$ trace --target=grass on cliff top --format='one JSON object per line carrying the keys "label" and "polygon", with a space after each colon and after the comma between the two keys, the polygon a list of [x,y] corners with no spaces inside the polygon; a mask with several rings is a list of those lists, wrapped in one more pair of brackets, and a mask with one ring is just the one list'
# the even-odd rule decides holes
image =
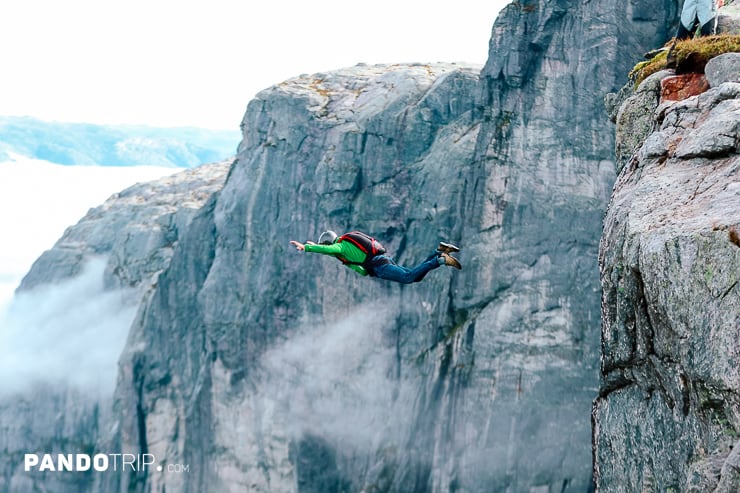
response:
{"label": "grass on cliff top", "polygon": [[647,77],[661,70],[668,68],[674,68],[677,74],[686,73],[703,73],[706,63],[712,58],[724,53],[735,52],[740,52],[740,35],[731,35],[723,34],[719,35],[694,38],[675,42],[675,46],[671,48],[674,41],[670,41],[651,59],[638,63],[629,74],[630,78],[634,78],[636,88]]}

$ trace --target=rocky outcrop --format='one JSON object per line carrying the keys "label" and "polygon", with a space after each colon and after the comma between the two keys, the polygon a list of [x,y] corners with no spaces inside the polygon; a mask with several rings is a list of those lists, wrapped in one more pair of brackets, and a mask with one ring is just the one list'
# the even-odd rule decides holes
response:
{"label": "rocky outcrop", "polygon": [[[731,492],[740,489],[737,452],[740,424],[740,376],[736,364],[740,355],[737,339],[740,322],[740,244],[737,233],[740,228],[740,159],[738,152],[740,121],[740,84],[712,75],[715,85],[705,93],[677,102],[667,101],[645,113],[643,126],[654,127],[619,175],[606,217],[600,251],[602,295],[602,385],[593,409],[595,474],[599,492],[657,491]],[[722,56],[711,61],[718,67],[735,55]],[[708,74],[716,71],[708,65]]]}
{"label": "rocky outcrop", "polygon": [[167,267],[180,234],[187,229],[194,216],[214,193],[222,188],[231,161],[217,163],[205,165],[151,182],[135,185],[113,196],[103,204],[90,210],[78,224],[68,229],[57,243],[37,260],[22,281],[19,291],[27,291],[43,285],[52,284],[79,275],[87,260],[94,256],[103,256],[107,258],[106,287],[137,287],[142,284],[146,290],[156,283],[156,276]]}
{"label": "rocky outcrop", "polygon": [[632,85],[625,86],[622,91],[630,95],[619,101],[615,99],[611,102],[618,107],[614,110],[608,109],[611,103],[607,102],[607,111],[611,111],[616,127],[615,158],[615,167],[618,174],[632,158],[654,129],[655,124],[651,116],[660,101],[661,89],[661,81],[665,78],[674,74],[674,70],[662,70],[648,77],[632,91]]}
{"label": "rocky outcrop", "polygon": [[726,82],[737,82],[740,77],[740,53],[727,53],[710,59],[705,66],[705,74],[710,87],[717,87]]}

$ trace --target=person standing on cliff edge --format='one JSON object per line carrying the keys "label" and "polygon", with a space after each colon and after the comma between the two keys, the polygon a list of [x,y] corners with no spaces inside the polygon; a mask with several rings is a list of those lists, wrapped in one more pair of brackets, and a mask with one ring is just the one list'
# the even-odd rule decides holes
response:
{"label": "person standing on cliff edge", "polygon": [[701,36],[706,36],[714,34],[717,8],[721,8],[724,4],[724,0],[707,0],[685,0],[683,6],[678,29],[676,35],[677,40],[687,39],[693,36],[698,24]]}
{"label": "person standing on cliff edge", "polygon": [[321,234],[318,244],[310,241],[303,243],[293,240],[289,241],[297,250],[312,253],[318,253],[335,257],[348,267],[361,275],[374,277],[404,284],[419,282],[425,277],[428,272],[443,265],[451,266],[459,270],[462,266],[458,260],[450,255],[460,249],[454,245],[441,242],[435,251],[417,266],[411,269],[397,265],[393,259],[385,254],[386,250],[377,240],[363,233],[356,231],[339,236],[333,231],[328,230]]}

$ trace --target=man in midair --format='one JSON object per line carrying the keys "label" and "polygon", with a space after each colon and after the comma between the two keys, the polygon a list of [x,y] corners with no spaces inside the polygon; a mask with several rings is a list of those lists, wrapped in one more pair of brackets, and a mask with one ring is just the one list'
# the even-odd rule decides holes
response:
{"label": "man in midair", "polygon": [[375,239],[363,233],[356,231],[340,236],[333,231],[326,231],[320,236],[318,244],[309,241],[304,244],[293,240],[289,241],[297,250],[312,253],[318,253],[335,257],[360,275],[369,276],[405,284],[421,281],[428,272],[443,265],[451,266],[459,270],[462,266],[458,260],[450,255],[460,250],[454,245],[441,242],[436,250],[422,262],[414,268],[407,268],[396,264],[392,258],[386,255],[385,248]]}

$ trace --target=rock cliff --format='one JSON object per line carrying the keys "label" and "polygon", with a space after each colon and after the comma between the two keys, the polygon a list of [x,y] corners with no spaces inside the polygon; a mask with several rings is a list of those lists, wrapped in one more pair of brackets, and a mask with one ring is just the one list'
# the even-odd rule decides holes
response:
{"label": "rock cliff", "polygon": [[662,71],[644,82],[623,107],[638,107],[651,100],[640,122],[624,120],[623,136],[634,126],[649,129],[618,177],[606,217],[600,252],[602,296],[602,385],[594,407],[594,439],[595,473],[600,492],[656,491],[732,492],[740,489],[739,431],[740,427],[740,387],[738,335],[740,324],[740,158],[738,154],[740,119],[740,87],[736,53],[713,58],[705,69],[712,89],[681,101],[660,102],[660,80],[670,74]]}
{"label": "rock cliff", "polygon": [[[91,476],[89,482],[96,491],[197,492],[320,492],[587,491],[592,485],[590,408],[599,386],[599,273],[596,261],[603,214],[614,179],[613,128],[603,113],[603,93],[618,89],[626,72],[648,47],[662,44],[674,28],[675,6],[643,1],[544,1],[515,2],[504,9],[493,27],[489,59],[483,68],[444,64],[362,66],[294,78],[261,92],[248,106],[242,125],[243,139],[223,188],[190,214],[175,243],[162,236],[113,235],[107,283],[120,287],[148,280],[120,360],[112,409],[93,445],[100,450],[152,453],[161,464],[187,464],[187,473],[173,474],[165,468]],[[324,228],[364,230],[381,239],[400,264],[414,264],[444,239],[462,245],[463,271],[436,270],[419,285],[403,286],[358,277],[330,258],[300,254],[289,247],[289,239],[315,239]],[[27,286],[71,275],[79,264],[58,248],[27,282]]]}
{"label": "rock cliff", "polygon": [[60,240],[37,260],[23,280],[13,303],[3,319],[0,350],[0,378],[3,383],[0,393],[0,491],[18,492],[43,491],[96,491],[94,473],[26,473],[23,469],[24,454],[88,453],[100,451],[97,446],[111,431],[112,407],[118,357],[127,340],[136,312],[155,288],[157,277],[169,264],[174,248],[191,223],[194,215],[224,183],[230,161],[203,166],[152,182],[133,186],[113,196],[103,204],[94,208],[74,226],[68,228]]}

